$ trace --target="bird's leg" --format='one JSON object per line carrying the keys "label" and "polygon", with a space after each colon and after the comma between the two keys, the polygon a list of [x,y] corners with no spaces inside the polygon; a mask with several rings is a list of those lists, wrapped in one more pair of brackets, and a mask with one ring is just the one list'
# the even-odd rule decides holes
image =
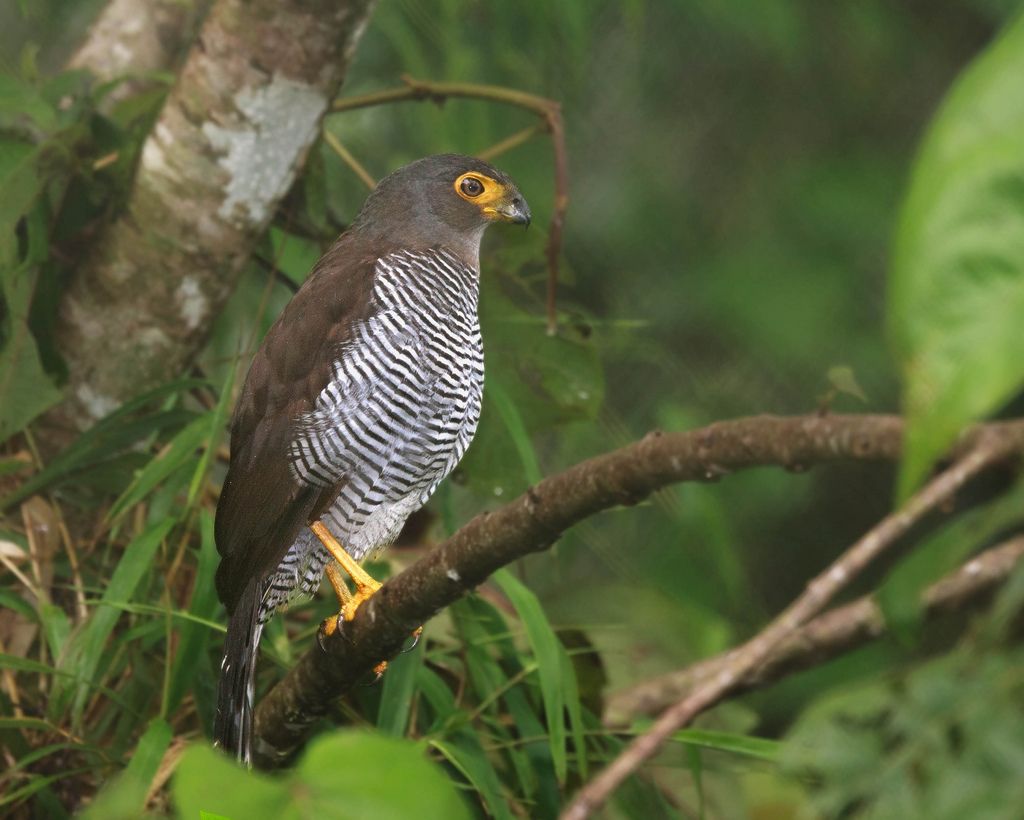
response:
{"label": "bird's leg", "polygon": [[[351,621],[360,605],[374,594],[381,585],[361,568],[333,536],[322,522],[318,521],[311,524],[311,529],[339,565],[352,577],[357,589],[355,595],[350,592],[338,566],[332,563],[327,565],[326,574],[339,601],[340,612],[338,616],[326,619],[321,626],[321,635],[330,636],[337,630],[340,620]],[[387,662],[383,661],[373,669],[378,680],[387,668]]]}
{"label": "bird's leg", "polygon": [[325,569],[328,579],[338,599],[340,609],[344,609],[352,599],[352,595],[338,567],[331,563],[326,566]]}
{"label": "bird's leg", "polygon": [[[312,523],[311,528],[328,551],[352,579],[356,587],[356,592],[344,601],[339,593],[339,601],[342,606],[342,615],[346,621],[351,621],[360,605],[371,597],[382,585],[360,567],[357,563],[333,536],[321,521]],[[336,593],[339,587],[335,587]]]}
{"label": "bird's leg", "polygon": [[329,581],[339,601],[339,614],[333,617],[328,618],[323,621],[317,634],[317,639],[322,651],[324,648],[323,639],[332,635],[338,628],[338,623],[343,617],[343,613],[353,597],[338,567],[332,562],[324,568]]}

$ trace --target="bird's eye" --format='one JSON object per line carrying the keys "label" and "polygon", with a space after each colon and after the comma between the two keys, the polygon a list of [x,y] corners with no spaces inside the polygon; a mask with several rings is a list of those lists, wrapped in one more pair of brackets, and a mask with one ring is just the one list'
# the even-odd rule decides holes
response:
{"label": "bird's eye", "polygon": [[462,193],[469,197],[477,197],[483,192],[484,188],[483,184],[477,179],[473,177],[467,177],[462,180],[460,186]]}

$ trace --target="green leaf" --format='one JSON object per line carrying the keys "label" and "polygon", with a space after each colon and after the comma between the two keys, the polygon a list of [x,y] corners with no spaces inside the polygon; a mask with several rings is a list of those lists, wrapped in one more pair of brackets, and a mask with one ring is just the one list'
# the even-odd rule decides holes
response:
{"label": "green leaf", "polygon": [[71,625],[68,617],[63,609],[51,603],[43,603],[39,609],[39,618],[52,657],[57,658],[61,657],[71,632]]}
{"label": "green leaf", "polygon": [[502,420],[519,456],[527,481],[532,484],[538,484],[543,478],[533,446],[519,410],[499,381],[493,380],[487,385],[487,394]]}
{"label": "green leaf", "polygon": [[14,671],[48,675],[57,675],[72,676],[72,673],[63,671],[43,663],[26,658],[5,653],[0,653],[0,668],[10,669]]}
{"label": "green leaf", "polygon": [[13,729],[28,729],[42,731],[52,731],[56,728],[48,721],[37,718],[0,718],[0,730]]}
{"label": "green leaf", "polygon": [[378,708],[377,726],[385,734],[396,737],[403,737],[406,733],[415,690],[417,677],[424,660],[426,641],[421,637],[415,648],[399,655],[389,663]]}
{"label": "green leaf", "polygon": [[868,403],[868,398],[851,367],[846,365],[838,365],[829,368],[826,375],[830,384],[835,391],[844,394],[854,396],[864,403]]}
{"label": "green leaf", "polygon": [[196,744],[188,748],[181,758],[172,782],[172,793],[178,816],[184,819],[211,815],[228,817],[233,820],[300,817],[288,789],[288,781],[248,771],[208,746]]}
{"label": "green leaf", "polygon": [[563,668],[561,658],[562,648],[536,596],[507,570],[503,569],[493,574],[492,579],[511,602],[523,624],[530,645],[536,659],[552,757],[558,780],[564,783],[567,771],[567,737],[564,711],[565,705],[562,678]]}
{"label": "green leaf", "polygon": [[418,692],[434,714],[434,720],[426,734],[433,734],[439,731],[446,725],[452,722],[458,710],[453,694],[443,679],[426,665],[422,665],[417,669],[416,684]]}
{"label": "green leaf", "polygon": [[0,477],[16,474],[28,469],[31,465],[27,462],[18,458],[12,458],[8,459],[0,459]]}
{"label": "green leaf", "polygon": [[565,703],[568,714],[573,743],[577,758],[577,767],[580,778],[586,781],[588,770],[588,762],[586,742],[586,727],[584,722],[578,682],[575,668],[569,655],[559,640],[561,676],[563,682]]}
{"label": "green leaf", "polygon": [[266,261],[281,271],[297,285],[301,285],[310,273],[324,251],[319,244],[308,239],[271,227],[269,234],[272,256]]}
{"label": "green leaf", "polygon": [[438,768],[424,757],[422,748],[411,742],[364,732],[342,731],[314,739],[296,767],[279,778],[249,772],[207,746],[196,745],[185,752],[176,772],[172,788],[179,815],[184,818],[200,817],[202,812],[242,820],[291,820],[326,817],[342,820],[403,820],[412,816],[424,820],[468,820],[469,814],[461,796]]}
{"label": "green leaf", "polygon": [[1024,384],[1024,336],[1019,329],[1024,311],[1024,122],[1024,18],[1021,14],[960,77],[931,126],[915,168],[898,227],[890,285],[889,324],[904,373],[904,403],[908,424],[899,492],[905,498],[965,425],[998,409]]}

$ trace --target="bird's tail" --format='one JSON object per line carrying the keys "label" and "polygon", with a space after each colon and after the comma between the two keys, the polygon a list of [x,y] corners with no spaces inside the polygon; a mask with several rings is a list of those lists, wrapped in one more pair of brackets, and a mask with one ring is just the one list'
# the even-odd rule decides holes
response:
{"label": "bird's tail", "polygon": [[229,620],[219,681],[213,736],[214,744],[246,765],[251,765],[251,744],[253,723],[255,671],[259,644],[263,626],[259,621],[259,584],[253,579],[246,587]]}

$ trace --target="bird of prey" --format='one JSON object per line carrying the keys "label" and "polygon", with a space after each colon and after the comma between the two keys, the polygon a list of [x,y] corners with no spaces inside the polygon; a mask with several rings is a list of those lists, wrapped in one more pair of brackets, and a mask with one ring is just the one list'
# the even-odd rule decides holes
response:
{"label": "bird of prey", "polygon": [[[215,535],[221,559],[216,578],[217,591],[230,616],[221,669],[214,734],[215,743],[244,763],[250,763],[255,663],[263,624],[295,595],[315,593],[325,570],[342,606],[338,618],[351,619],[359,605],[380,587],[358,564],[393,542],[410,514],[421,507],[464,455],[477,429],[484,382],[484,359],[477,311],[480,242],[487,225],[502,221],[529,225],[530,209],[511,178],[483,161],[449,153],[420,159],[388,175],[370,194],[356,219],[319,261],[265,337],[252,362],[232,418],[230,464],[217,509]],[[349,573],[357,590],[351,594],[337,567]],[[321,628],[332,633],[339,619],[331,618]]]}

